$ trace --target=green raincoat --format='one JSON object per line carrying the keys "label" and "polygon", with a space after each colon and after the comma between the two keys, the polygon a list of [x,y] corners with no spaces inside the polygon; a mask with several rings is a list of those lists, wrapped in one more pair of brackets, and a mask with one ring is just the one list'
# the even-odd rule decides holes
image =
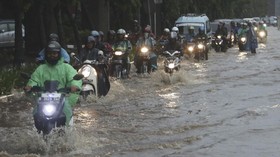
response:
{"label": "green raincoat", "polygon": [[[53,66],[53,65],[48,64],[48,63],[40,65],[33,73],[31,76],[31,78],[27,84],[29,86],[37,86],[44,87],[44,82],[47,80],[56,80],[60,82],[58,88],[58,89],[73,86],[77,86],[80,90],[82,85],[82,80],[73,80],[73,76],[77,75],[77,71],[69,64],[63,62],[63,59],[60,59],[57,64]],[[73,106],[77,103],[79,97],[79,93],[70,93],[66,100],[63,110],[66,116],[66,124],[68,125],[70,120],[72,116],[72,110]],[[34,115],[36,111],[36,107],[34,110]]]}

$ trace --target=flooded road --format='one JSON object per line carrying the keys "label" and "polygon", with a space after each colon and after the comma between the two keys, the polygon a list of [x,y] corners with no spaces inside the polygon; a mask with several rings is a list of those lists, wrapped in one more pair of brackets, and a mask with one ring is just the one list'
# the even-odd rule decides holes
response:
{"label": "flooded road", "polygon": [[280,32],[273,27],[268,27],[268,41],[267,45],[260,44],[256,54],[244,52],[239,52],[237,47],[231,48],[225,53],[210,52],[208,61],[197,62],[186,60],[182,62],[182,69],[170,79],[164,72],[162,68],[148,77],[138,77],[133,75],[131,79],[125,80],[112,80],[110,93],[105,97],[97,100],[93,98],[88,102],[83,102],[75,108],[74,127],[66,132],[66,136],[59,136],[53,135],[47,144],[37,132],[33,126],[32,114],[32,105],[23,103],[20,99],[14,105],[0,105],[0,151],[5,154],[24,156],[28,155],[39,156],[80,156],[137,157],[143,156],[148,157],[212,157],[262,157],[266,156],[273,157],[278,157],[278,150],[280,143],[279,131],[280,127],[280,103],[279,99],[280,91],[280,51]]}

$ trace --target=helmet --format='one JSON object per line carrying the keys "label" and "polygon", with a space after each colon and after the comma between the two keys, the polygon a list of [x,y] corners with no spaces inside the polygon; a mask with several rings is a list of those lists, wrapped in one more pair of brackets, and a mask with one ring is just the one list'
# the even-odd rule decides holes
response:
{"label": "helmet", "polygon": [[[48,45],[45,52],[45,58],[48,63],[52,65],[58,64],[57,63],[61,57],[61,53],[60,52],[61,48],[60,44],[56,41],[50,41],[48,44]],[[53,55],[56,54],[58,55]]]}
{"label": "helmet", "polygon": [[178,27],[174,27],[173,26],[172,31],[176,32],[180,32],[179,31]]}
{"label": "helmet", "polygon": [[92,36],[88,36],[87,41],[87,43],[94,42],[96,42],[96,39]]}
{"label": "helmet", "polygon": [[91,30],[91,35],[94,37],[99,37],[100,35],[98,31],[94,30],[92,32]]}
{"label": "helmet", "polygon": [[99,31],[99,35],[101,36],[105,36],[104,35],[103,31]]}
{"label": "helmet", "polygon": [[118,35],[125,35],[126,33],[127,32],[123,29],[118,29],[117,32]]}
{"label": "helmet", "polygon": [[49,41],[59,41],[59,36],[55,33],[51,33],[49,36]]}
{"label": "helmet", "polygon": [[166,33],[170,33],[170,30],[168,28],[164,28],[164,32]]}

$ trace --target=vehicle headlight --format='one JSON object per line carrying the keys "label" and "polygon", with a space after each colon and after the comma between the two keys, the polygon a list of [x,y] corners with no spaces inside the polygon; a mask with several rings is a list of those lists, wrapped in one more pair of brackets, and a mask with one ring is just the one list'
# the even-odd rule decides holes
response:
{"label": "vehicle headlight", "polygon": [[267,27],[267,24],[263,24],[264,27]]}
{"label": "vehicle headlight", "polygon": [[169,63],[168,68],[172,69],[176,66],[175,65],[174,63]]}
{"label": "vehicle headlight", "polygon": [[148,52],[148,48],[146,47],[142,47],[141,50],[142,53],[147,53]]}
{"label": "vehicle headlight", "polygon": [[114,54],[118,56],[122,55],[124,53],[121,51],[115,51]]}
{"label": "vehicle headlight", "polygon": [[52,104],[47,104],[43,106],[43,111],[42,109],[43,113],[47,116],[51,116],[55,113],[56,109],[56,106]]}
{"label": "vehicle headlight", "polygon": [[188,51],[192,52],[194,49],[194,47],[193,46],[189,46],[188,49]]}
{"label": "vehicle headlight", "polygon": [[81,72],[84,76],[86,78],[90,76],[91,72],[91,67],[87,66],[86,66],[82,68]]}
{"label": "vehicle headlight", "polygon": [[241,40],[242,42],[246,42],[246,38],[244,37],[242,37]]}
{"label": "vehicle headlight", "polygon": [[259,32],[259,36],[262,37],[266,36],[265,35],[265,33],[266,32],[263,31]]}
{"label": "vehicle headlight", "polygon": [[198,44],[198,48],[201,49],[205,48],[204,47],[203,44]]}
{"label": "vehicle headlight", "polygon": [[259,29],[256,27],[254,27],[254,30],[257,31]]}
{"label": "vehicle headlight", "polygon": [[219,35],[216,37],[219,39],[221,39],[221,36]]}

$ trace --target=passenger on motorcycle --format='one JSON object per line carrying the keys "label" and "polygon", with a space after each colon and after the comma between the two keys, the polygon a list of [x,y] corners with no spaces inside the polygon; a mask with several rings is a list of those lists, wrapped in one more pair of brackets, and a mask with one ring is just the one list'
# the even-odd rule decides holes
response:
{"label": "passenger on motorcycle", "polygon": [[[40,63],[44,63],[45,59],[45,49],[46,48],[42,49],[39,53],[37,59],[36,57],[36,62]],[[61,55],[66,63],[70,63],[70,57],[66,50],[63,48],[61,48],[61,52],[60,50]],[[59,36],[57,34],[53,33],[52,32],[49,36],[49,42],[51,41],[55,41],[59,42]]]}
{"label": "passenger on motorcycle", "polygon": [[151,35],[151,32],[147,29],[145,29],[143,34],[142,37],[139,38],[136,43],[136,52],[134,58],[134,63],[136,67],[137,71],[135,72],[140,73],[140,69],[142,64],[141,65],[141,60],[139,56],[140,51],[143,46],[147,47],[150,53],[149,54],[150,59],[148,65],[148,73],[157,69],[157,55],[154,53],[156,41],[155,40]]}
{"label": "passenger on motorcycle", "polygon": [[245,22],[241,23],[241,26],[239,30],[238,31],[238,36],[239,38],[245,35],[246,35],[247,31],[248,31],[247,24],[248,23],[243,23]]}
{"label": "passenger on motorcycle", "polygon": [[132,46],[130,41],[126,39],[125,38],[126,31],[123,29],[118,29],[117,33],[117,37],[116,41],[112,47],[114,52],[115,51],[118,50],[126,53],[126,55],[123,59],[124,66],[127,70],[128,75],[130,72],[130,68],[131,66],[129,56],[131,52],[132,48]]}
{"label": "passenger on motorcycle", "polygon": [[[44,84],[45,80],[55,80],[59,81],[59,87],[58,89],[62,88],[69,87],[71,88],[71,92],[65,103],[63,110],[64,113],[66,117],[66,125],[69,125],[69,123],[72,117],[72,109],[78,101],[79,95],[80,94],[76,92],[81,89],[82,81],[73,80],[73,76],[77,74],[77,71],[70,65],[63,62],[64,60],[61,56],[61,47],[59,43],[55,41],[50,41],[47,46],[45,52],[45,58],[46,64],[43,64],[38,67],[33,73],[25,88],[26,93],[32,90],[30,89],[34,86],[44,87]],[[35,122],[35,126],[39,125],[39,122],[36,121],[37,118],[34,118]],[[34,117],[38,116],[38,115],[35,108],[34,111]]]}
{"label": "passenger on motorcycle", "polygon": [[168,28],[164,28],[163,33],[159,39],[159,41],[164,41],[168,40],[168,39],[170,35],[170,30]]}

